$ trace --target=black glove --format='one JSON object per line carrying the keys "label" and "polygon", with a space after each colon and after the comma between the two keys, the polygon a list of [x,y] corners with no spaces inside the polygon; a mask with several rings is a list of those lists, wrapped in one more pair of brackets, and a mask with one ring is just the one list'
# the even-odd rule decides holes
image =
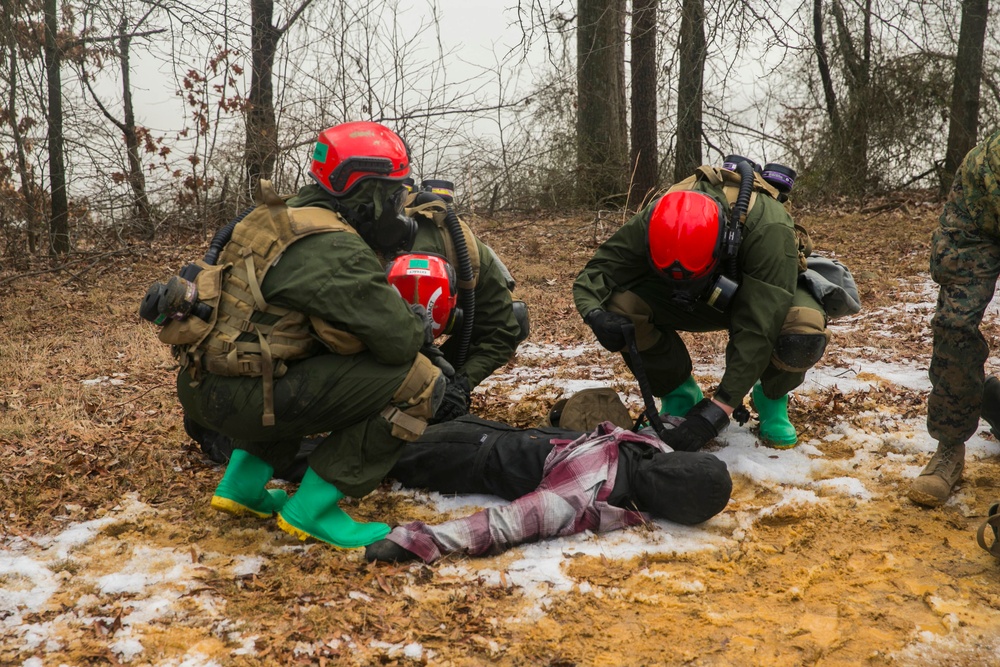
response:
{"label": "black glove", "polygon": [[470,400],[471,390],[469,382],[465,375],[459,374],[449,379],[442,404],[438,408],[434,415],[433,422],[438,423],[449,421],[467,414]]}
{"label": "black glove", "polygon": [[584,321],[593,331],[600,344],[606,349],[613,352],[621,351],[626,345],[625,337],[622,329],[624,325],[632,324],[631,320],[623,315],[606,311],[601,309],[594,309],[584,317]]}
{"label": "black glove", "polygon": [[432,344],[425,344],[419,351],[441,370],[443,375],[450,380],[455,376],[455,370],[451,363],[447,361],[442,351],[436,346]]}
{"label": "black glove", "polygon": [[427,311],[421,304],[411,304],[409,307],[412,312],[422,320],[424,327],[424,347],[432,346],[434,341],[433,326],[434,323]]}
{"label": "black glove", "polygon": [[729,422],[729,417],[723,409],[717,405],[709,398],[705,398],[693,407],[679,426],[665,431],[664,440],[670,447],[677,451],[697,451],[724,430]]}

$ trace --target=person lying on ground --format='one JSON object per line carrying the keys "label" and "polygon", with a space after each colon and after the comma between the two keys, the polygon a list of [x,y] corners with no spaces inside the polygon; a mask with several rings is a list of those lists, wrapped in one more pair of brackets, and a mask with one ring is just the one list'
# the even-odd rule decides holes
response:
{"label": "person lying on ground", "polygon": [[512,502],[507,505],[481,510],[467,517],[432,525],[418,521],[395,527],[387,537],[366,547],[366,560],[400,562],[420,559],[428,564],[452,552],[473,556],[494,555],[519,544],[590,531],[607,532],[660,518],[686,525],[702,523],[725,509],[733,486],[725,463],[708,452],[674,452],[652,433],[636,433],[606,421],[589,433],[557,428],[520,429],[468,415],[446,423],[428,427],[419,440],[408,445],[388,476],[411,488],[422,488],[449,494],[490,494]]}

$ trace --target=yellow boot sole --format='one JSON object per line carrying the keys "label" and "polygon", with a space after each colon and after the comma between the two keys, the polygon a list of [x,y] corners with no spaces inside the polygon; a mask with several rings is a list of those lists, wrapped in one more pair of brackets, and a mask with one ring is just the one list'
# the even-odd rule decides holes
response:
{"label": "yellow boot sole", "polygon": [[794,448],[798,444],[797,440],[791,443],[779,443],[769,440],[765,438],[761,437],[760,439],[762,444],[769,448],[781,450],[786,450]]}
{"label": "yellow boot sole", "polygon": [[240,516],[251,515],[260,518],[270,518],[274,514],[260,512],[228,498],[214,495],[211,500],[211,506],[217,510],[235,516]]}
{"label": "yellow boot sole", "polygon": [[286,521],[279,513],[277,516],[277,524],[280,529],[301,541],[314,540],[325,544],[339,550],[346,551],[350,549],[336,545],[316,537],[303,530],[296,527]]}
{"label": "yellow boot sole", "polygon": [[301,541],[305,541],[309,539],[318,539],[308,533],[290,524],[279,514],[277,517],[277,524],[280,529]]}

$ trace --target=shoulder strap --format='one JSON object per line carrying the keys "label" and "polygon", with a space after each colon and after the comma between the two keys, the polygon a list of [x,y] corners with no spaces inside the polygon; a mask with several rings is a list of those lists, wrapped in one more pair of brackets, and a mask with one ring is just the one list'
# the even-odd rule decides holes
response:
{"label": "shoulder strap", "polygon": [[[445,219],[447,210],[444,203],[440,201],[430,201],[406,210],[409,215],[420,215],[433,221],[438,229],[444,245],[446,258],[458,270],[458,255]],[[472,231],[465,222],[460,219],[459,223],[463,234],[472,267],[473,279],[471,284],[464,281],[459,281],[458,287],[464,289],[477,287],[480,272],[481,260],[477,241]]]}
{"label": "shoulder strap", "polygon": [[[675,184],[669,188],[668,192],[680,191],[693,189],[695,183],[699,181],[705,181],[714,186],[722,188],[730,207],[734,205],[739,194],[740,178],[739,174],[723,168],[703,165],[696,169],[693,175]],[[754,182],[748,209],[752,209],[755,203],[758,192],[763,192],[777,200],[778,196],[778,191],[763,179],[760,174],[754,172]]]}

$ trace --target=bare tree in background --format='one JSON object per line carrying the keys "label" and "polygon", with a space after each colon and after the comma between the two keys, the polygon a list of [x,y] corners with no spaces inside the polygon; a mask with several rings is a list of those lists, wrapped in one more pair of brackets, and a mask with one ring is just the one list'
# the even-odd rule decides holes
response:
{"label": "bare tree in background", "polygon": [[954,68],[954,83],[950,108],[950,118],[947,149],[941,180],[940,195],[944,196],[951,187],[953,179],[962,159],[977,141],[980,102],[980,92],[983,70],[984,44],[988,14],[988,0],[963,0],[960,32]]}
{"label": "bare tree in background", "polygon": [[[842,0],[813,0],[811,16],[813,49],[822,89],[820,96],[804,103],[824,108],[825,126],[809,139],[812,143],[805,181],[830,196],[856,196],[898,188],[939,172],[934,164],[944,147],[944,127],[952,65],[948,6],[871,0],[849,3]],[[797,124],[808,123],[809,113],[800,108]]]}
{"label": "bare tree in background", "polygon": [[251,14],[251,82],[247,99],[245,156],[247,191],[255,198],[258,192],[260,179],[271,179],[278,149],[278,134],[274,103],[273,70],[278,43],[313,0],[304,0],[281,26],[274,25],[274,0],[250,0]]}
{"label": "bare tree in background", "polygon": [[827,51],[824,34],[824,23],[823,0],[813,0],[812,9],[812,16],[814,47],[817,59],[817,67],[821,79],[826,111],[830,124],[832,132],[837,135],[842,134],[842,126],[830,64],[830,59]]}
{"label": "bare tree in background", "polygon": [[57,0],[44,0],[44,23],[45,29],[44,48],[48,97],[47,131],[51,201],[51,207],[49,227],[50,237],[50,248],[53,253],[62,254],[68,253],[70,249],[69,229],[68,224],[69,216],[64,157],[61,69],[62,57],[61,48],[57,41],[58,29]]}
{"label": "bare tree in background", "polygon": [[[0,211],[8,237],[7,246],[8,253],[20,264],[27,258],[22,243],[26,242],[28,253],[37,253],[39,232],[44,222],[45,206],[44,197],[29,160],[30,140],[26,135],[38,120],[32,115],[39,110],[22,101],[22,71],[31,55],[25,53],[25,37],[33,33],[31,16],[40,13],[41,7],[36,3],[24,3],[11,0],[0,0],[0,25],[4,50],[5,67],[0,79],[6,83],[7,93],[3,100],[2,117],[9,128],[12,144],[12,161],[20,184],[19,200],[12,191],[8,201],[16,204],[9,210]],[[24,231],[23,240],[20,232],[19,227]]]}
{"label": "bare tree in background", "polygon": [[[105,117],[121,132],[124,139],[127,160],[126,173],[114,176],[127,182],[132,193],[131,217],[125,225],[126,230],[145,240],[151,240],[155,233],[155,225],[152,214],[152,206],[147,190],[142,161],[143,148],[140,141],[140,135],[144,135],[149,131],[137,125],[132,93],[131,74],[131,43],[136,36],[146,37],[164,32],[160,29],[134,34],[124,6],[117,24],[117,36],[85,38],[88,43],[117,42],[117,51],[108,54],[117,57],[120,66],[122,105],[122,118],[118,118],[108,109],[92,86],[92,76],[88,71],[86,58],[80,58],[81,78],[88,90],[94,103]],[[136,21],[135,30],[142,26],[149,14]]]}
{"label": "bare tree in background", "polygon": [[674,180],[679,181],[686,177],[702,163],[702,128],[703,82],[706,52],[704,0],[683,0],[678,52],[679,56],[676,145],[674,172]]}
{"label": "bare tree in background", "polygon": [[657,120],[657,24],[658,0],[633,0],[631,35],[631,125],[630,129],[632,177],[629,200],[630,206],[640,208],[647,198],[659,186]]}
{"label": "bare tree in background", "polygon": [[582,203],[598,202],[624,194],[628,159],[624,62],[625,0],[578,0],[577,35],[577,143],[578,195]]}
{"label": "bare tree in background", "polygon": [[[136,220],[135,226],[140,235],[147,239],[153,238],[154,229],[151,213],[151,206],[147,193],[140,155],[140,149],[132,97],[130,58],[130,49],[132,37],[129,33],[129,19],[123,15],[118,26],[119,34],[119,55],[122,80],[123,110],[123,122],[114,122],[123,133],[128,157],[128,181],[133,191]],[[109,119],[115,121],[109,114]]]}

